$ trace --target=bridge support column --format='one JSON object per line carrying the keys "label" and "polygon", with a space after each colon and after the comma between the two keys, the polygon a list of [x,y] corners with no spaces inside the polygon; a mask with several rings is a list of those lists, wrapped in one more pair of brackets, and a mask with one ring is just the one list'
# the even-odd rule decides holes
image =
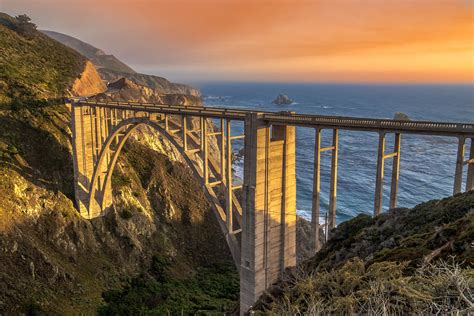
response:
{"label": "bridge support column", "polygon": [[466,184],[466,192],[472,190],[474,190],[474,138],[471,138],[470,150],[470,154],[468,162],[468,170]]}
{"label": "bridge support column", "polygon": [[227,130],[226,144],[225,153],[226,155],[225,160],[226,164],[225,171],[221,174],[225,174],[226,178],[225,182],[226,184],[226,193],[225,191],[226,197],[226,225],[229,232],[233,232],[233,194],[232,171],[232,154],[231,131],[231,120],[227,120],[226,128]]}
{"label": "bridge support column", "polygon": [[245,123],[245,135],[244,198],[245,204],[243,209],[242,228],[240,287],[240,310],[241,314],[245,313],[264,291],[276,281],[285,268],[296,265],[296,187],[295,164],[295,127],[274,125],[271,128],[258,118],[258,113],[252,113],[247,116]]}
{"label": "bridge support column", "polygon": [[209,169],[208,148],[208,144],[207,123],[206,119],[202,119],[201,123],[202,123],[201,127],[202,131],[202,140],[201,138],[202,145],[202,149],[201,153],[202,155],[203,173],[204,183],[207,185],[209,182]]}
{"label": "bridge support column", "polygon": [[[105,111],[100,111],[97,107],[83,106],[72,104],[71,109],[71,116],[72,140],[74,167],[74,186],[75,190],[76,204],[82,216],[86,218],[93,218],[99,216],[102,211],[101,205],[94,201],[89,206],[90,189],[95,165],[98,159],[101,146],[107,136],[108,124]],[[105,192],[100,197],[104,197],[104,206],[110,206],[112,197],[111,190]],[[102,184],[105,180],[106,164],[104,164],[103,170],[98,170],[99,174],[98,181]],[[108,154],[105,158],[108,162],[110,158]]]}
{"label": "bridge support column", "polygon": [[401,136],[400,132],[395,134],[394,153],[396,153],[397,154],[393,157],[392,174],[391,182],[390,203],[390,209],[395,208],[396,208],[397,204],[398,187],[399,177],[400,164],[401,154],[400,150],[401,148]]}
{"label": "bridge support column", "polygon": [[331,164],[330,193],[329,200],[329,207],[326,216],[327,220],[326,233],[327,236],[331,228],[336,228],[336,209],[337,187],[338,159],[338,130],[334,128],[333,133],[332,146],[321,148],[321,129],[317,127],[315,137],[314,166],[312,209],[311,232],[311,250],[314,254],[321,249],[321,242],[319,236],[320,226],[319,222],[320,218],[320,167],[321,161],[320,157],[322,152],[332,151]]}
{"label": "bridge support column", "polygon": [[384,162],[385,140],[385,132],[380,132],[379,137],[378,153],[377,160],[376,186],[375,188],[374,209],[374,216],[380,215],[382,208],[383,185],[384,173]]}
{"label": "bridge support column", "polygon": [[317,127],[315,135],[314,165],[313,174],[313,185],[312,202],[311,231],[311,238],[312,252],[313,254],[317,252],[321,249],[321,242],[319,237],[320,233],[320,175],[321,141],[321,129]]}
{"label": "bridge support column", "polygon": [[182,133],[183,147],[184,151],[186,151],[188,150],[187,139],[187,119],[185,115],[182,115]]}
{"label": "bridge support column", "polygon": [[[222,183],[226,183],[226,175],[225,150],[226,139],[225,136],[225,129],[224,120],[222,117],[220,120],[220,161],[221,179]],[[230,135],[230,133],[227,134]]]}
{"label": "bridge support column", "polygon": [[399,177],[400,162],[401,152],[401,133],[395,133],[394,147],[394,151],[385,155],[386,132],[380,132],[379,137],[376,183],[374,203],[374,216],[379,216],[382,210],[383,200],[383,192],[384,170],[385,159],[389,158],[393,158],[392,176],[391,180],[390,201],[390,208],[395,208],[397,204],[398,185]]}
{"label": "bridge support column", "polygon": [[[330,188],[329,211],[329,229],[332,229],[336,227],[336,208],[337,186],[337,182],[338,160],[338,129],[334,129],[333,132],[332,153],[331,164],[331,177]],[[329,235],[329,232],[326,233]]]}
{"label": "bridge support column", "polygon": [[454,186],[453,191],[453,195],[461,192],[462,181],[463,173],[464,158],[465,144],[465,139],[464,137],[460,137],[458,143],[458,147],[456,164],[455,175]]}

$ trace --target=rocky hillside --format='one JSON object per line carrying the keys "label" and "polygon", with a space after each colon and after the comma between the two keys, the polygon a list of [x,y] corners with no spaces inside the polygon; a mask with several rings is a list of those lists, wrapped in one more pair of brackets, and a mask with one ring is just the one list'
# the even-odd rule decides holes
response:
{"label": "rocky hillside", "polygon": [[159,90],[148,88],[150,87],[138,84],[126,78],[121,78],[116,81],[109,84],[107,92],[96,94],[95,99],[99,101],[119,101],[144,102],[162,104],[187,105],[194,105],[198,106],[202,104],[200,97],[193,95],[177,93],[164,93],[158,92]]}
{"label": "rocky hillside", "polygon": [[164,78],[152,75],[143,74],[135,73],[136,74],[125,73],[104,68],[103,68],[98,70],[102,78],[108,82],[111,83],[120,79],[125,78],[139,85],[145,86],[160,93],[171,94],[180,94],[189,95],[197,97],[201,97],[200,91],[192,87],[183,84],[173,83]]}
{"label": "rocky hillside", "polygon": [[[200,91],[185,84],[173,83],[164,78],[152,75],[136,73],[135,71],[112,55],[107,55],[101,50],[70,36],[56,32],[48,31],[42,31],[47,35],[54,39],[75,50],[92,61],[97,68],[103,80],[109,83],[112,83],[124,78],[133,83],[142,89],[142,87],[147,88],[152,91],[151,93],[155,95],[162,95],[166,94],[177,95],[181,95],[189,101],[186,102],[193,102],[200,103]],[[142,98],[147,98],[147,94],[143,94]],[[152,102],[153,98],[147,102]],[[140,90],[134,93],[140,93]],[[116,91],[112,89],[110,92]],[[121,97],[114,97],[116,99]]]}
{"label": "rocky hillside", "polygon": [[88,95],[103,92],[106,88],[94,68],[89,67],[85,58],[73,50],[49,38],[36,30],[36,26],[29,22],[27,18],[13,18],[0,12],[0,107],[4,108],[15,107],[30,103],[38,104],[38,102],[47,103],[62,102],[61,98],[75,93]]}
{"label": "rocky hillside", "polygon": [[318,254],[287,273],[277,285],[256,304],[254,310],[259,313],[294,314],[418,314],[457,313],[466,314],[474,308],[473,290],[474,286],[474,191],[441,200],[434,200],[419,205],[412,209],[394,209],[375,219],[365,215],[361,215],[340,225],[335,231],[334,236]]}
{"label": "rocky hillside", "polygon": [[81,54],[91,61],[98,69],[103,68],[109,69],[120,72],[125,73],[136,73],[134,70],[124,63],[119,60],[115,56],[106,54],[104,51],[97,48],[91,45],[68,35],[57,32],[52,31],[42,30],[43,33],[55,40],[73,49]]}
{"label": "rocky hillside", "polygon": [[[150,300],[146,304],[166,304],[168,310],[173,310],[181,305],[169,292],[170,283],[179,286],[183,297],[187,297],[190,313],[200,309],[221,310],[237,299],[236,272],[224,238],[199,184],[170,145],[158,135],[148,130],[139,130],[127,143],[113,178],[114,209],[104,217],[91,220],[82,220],[74,206],[71,146],[70,114],[61,99],[74,93],[88,95],[96,85],[97,73],[93,65],[77,53],[40,33],[27,19],[16,19],[2,14],[0,30],[2,73],[0,90],[4,106],[0,111],[0,314],[85,314],[106,313],[120,307],[113,298],[130,286],[130,280],[139,280],[139,275],[151,275],[163,287],[154,287],[155,301]],[[203,287],[201,281],[210,278],[220,280]]]}

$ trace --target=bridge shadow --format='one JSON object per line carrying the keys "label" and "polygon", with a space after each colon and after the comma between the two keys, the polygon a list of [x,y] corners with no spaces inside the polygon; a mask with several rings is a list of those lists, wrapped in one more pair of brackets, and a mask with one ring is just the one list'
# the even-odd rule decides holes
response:
{"label": "bridge shadow", "polygon": [[[181,162],[171,160],[166,156],[132,139],[128,139],[123,149],[113,175],[112,187],[114,199],[114,209],[119,212],[124,209],[131,211],[132,217],[144,212],[131,203],[127,204],[123,198],[124,187],[129,189],[134,199],[138,201],[140,205],[149,205],[152,211],[158,226],[165,225],[172,237],[172,242],[176,245],[185,253],[192,255],[195,261],[201,265],[220,261],[233,262],[232,257],[211,205],[198,181],[193,174],[189,166]],[[126,174],[122,171],[122,168],[117,166],[125,166]],[[128,181],[116,181],[127,177]]]}

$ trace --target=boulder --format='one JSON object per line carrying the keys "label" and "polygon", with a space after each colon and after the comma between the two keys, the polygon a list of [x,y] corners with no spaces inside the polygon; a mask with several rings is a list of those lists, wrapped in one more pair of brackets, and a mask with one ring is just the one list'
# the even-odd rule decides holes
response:
{"label": "boulder", "polygon": [[273,102],[274,104],[281,105],[288,105],[293,103],[293,99],[292,101],[288,96],[283,94],[279,94]]}
{"label": "boulder", "polygon": [[395,120],[406,121],[410,121],[410,119],[408,115],[402,112],[396,112],[393,119]]}

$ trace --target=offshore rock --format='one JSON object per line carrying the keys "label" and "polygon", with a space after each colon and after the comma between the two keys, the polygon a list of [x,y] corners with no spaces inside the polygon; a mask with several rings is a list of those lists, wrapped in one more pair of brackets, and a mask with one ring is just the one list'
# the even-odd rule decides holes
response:
{"label": "offshore rock", "polygon": [[402,112],[396,112],[394,115],[394,120],[405,121],[410,121],[410,119],[408,115]]}
{"label": "offshore rock", "polygon": [[289,105],[293,103],[293,99],[292,101],[288,96],[283,94],[279,94],[275,100],[272,103],[279,105]]}

